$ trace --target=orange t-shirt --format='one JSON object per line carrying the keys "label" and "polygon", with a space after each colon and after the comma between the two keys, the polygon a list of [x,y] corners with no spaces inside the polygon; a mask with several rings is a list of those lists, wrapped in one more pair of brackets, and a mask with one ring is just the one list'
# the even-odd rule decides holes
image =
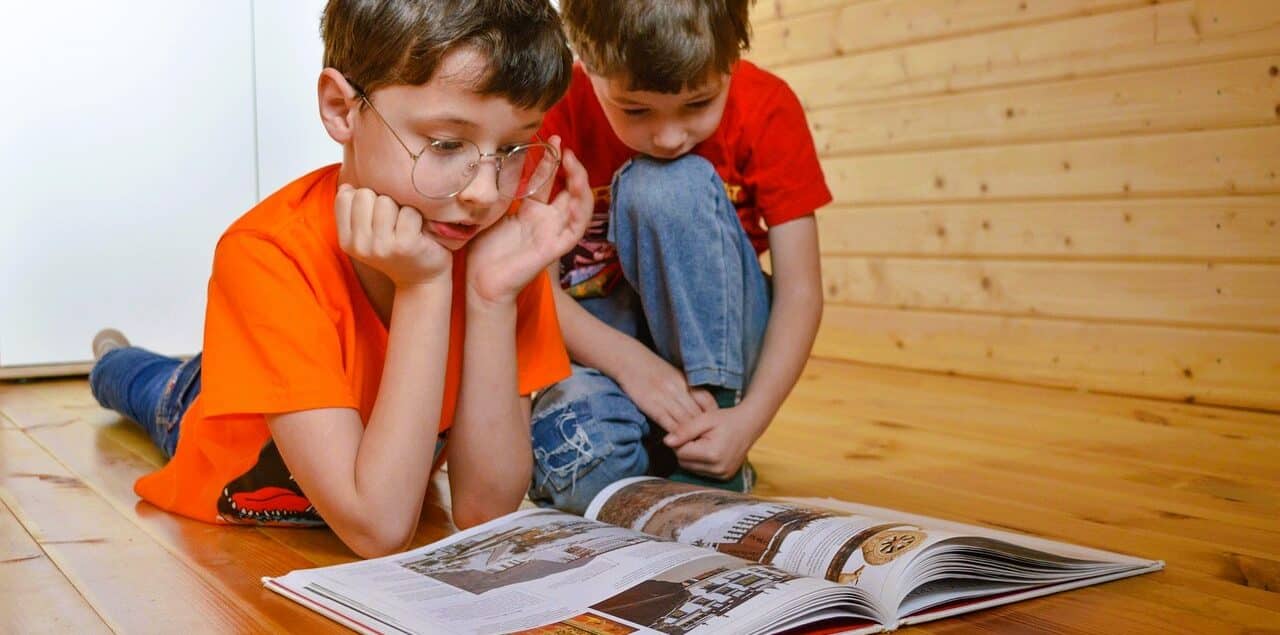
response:
{"label": "orange t-shirt", "polygon": [[[310,525],[323,523],[290,475],[272,441],[264,415],[319,408],[355,408],[366,423],[372,414],[386,353],[387,331],[363,292],[350,261],[338,245],[334,214],[339,165],[319,169],[285,186],[236,221],[219,240],[209,285],[200,392],[182,419],[176,454],[165,467],[138,480],[134,489],[143,499],[172,512],[207,522]],[[550,278],[541,274],[518,296],[516,336],[519,392],[526,395],[569,375],[569,365],[555,312]],[[453,270],[455,278],[448,358],[440,425],[442,439],[453,418],[460,384],[465,323],[465,251],[457,252]]]}

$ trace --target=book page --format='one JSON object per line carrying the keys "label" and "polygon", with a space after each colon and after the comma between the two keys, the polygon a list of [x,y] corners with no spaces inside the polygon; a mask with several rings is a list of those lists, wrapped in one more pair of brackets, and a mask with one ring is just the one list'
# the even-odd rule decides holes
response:
{"label": "book page", "polygon": [[860,588],[876,598],[878,610],[891,617],[950,602],[1009,590],[1104,576],[1122,569],[1148,568],[1148,561],[1092,549],[889,510],[827,499],[771,500],[652,478],[622,480],[600,493],[586,512],[589,517],[644,533],[770,565],[798,575],[815,577]]}
{"label": "book page", "polygon": [[850,515],[811,506],[771,500],[651,478],[638,478],[621,481],[602,492],[588,509],[586,516],[661,538],[708,549],[773,566],[799,575],[825,579],[836,583],[858,586],[879,594],[894,571],[913,554],[945,536],[932,536],[917,524],[860,515]]}
{"label": "book page", "polygon": [[660,540],[625,529],[550,510],[524,510],[406,553],[344,565],[304,570],[264,580],[268,587],[358,629],[371,632],[530,633],[556,632],[625,633],[744,633],[743,625],[789,622],[802,613],[835,608],[840,616],[873,615],[866,602],[838,587],[711,551]]}

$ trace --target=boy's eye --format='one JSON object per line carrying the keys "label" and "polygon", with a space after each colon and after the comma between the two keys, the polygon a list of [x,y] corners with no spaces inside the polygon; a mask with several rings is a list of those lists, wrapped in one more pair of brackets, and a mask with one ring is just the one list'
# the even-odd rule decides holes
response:
{"label": "boy's eye", "polygon": [[644,108],[625,108],[621,110],[624,114],[630,117],[639,117],[644,115],[648,113],[650,109]]}
{"label": "boy's eye", "polygon": [[694,102],[687,103],[685,106],[690,109],[703,109],[707,107],[711,104],[712,100],[711,99],[707,99]]}
{"label": "boy's eye", "polygon": [[431,139],[428,146],[433,152],[440,154],[453,154],[461,152],[466,149],[466,144],[458,140],[451,140]]}

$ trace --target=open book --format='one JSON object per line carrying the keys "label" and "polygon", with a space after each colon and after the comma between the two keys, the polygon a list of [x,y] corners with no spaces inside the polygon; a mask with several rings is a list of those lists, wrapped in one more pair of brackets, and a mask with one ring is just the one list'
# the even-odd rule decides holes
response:
{"label": "open book", "polygon": [[769,500],[650,478],[622,480],[598,494],[584,518],[549,510],[524,509],[415,550],[378,559],[298,571],[262,581],[270,589],[357,630],[374,633],[736,634],[781,632],[808,626],[820,632],[872,633],[1161,569],[1164,564],[1043,539],[832,500]]}

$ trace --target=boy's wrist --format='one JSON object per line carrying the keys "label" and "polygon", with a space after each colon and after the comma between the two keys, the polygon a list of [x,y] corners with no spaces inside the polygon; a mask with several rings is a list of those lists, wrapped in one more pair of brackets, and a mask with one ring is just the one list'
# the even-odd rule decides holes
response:
{"label": "boy's wrist", "polygon": [[442,294],[449,296],[452,291],[452,275],[440,275],[426,280],[409,283],[395,283],[394,292],[396,298],[436,297]]}
{"label": "boy's wrist", "polygon": [[749,423],[753,436],[757,438],[762,435],[776,414],[777,407],[772,407],[761,398],[752,399],[748,396],[744,396],[743,400],[733,408],[741,412],[745,421]]}
{"label": "boy's wrist", "polygon": [[468,281],[465,296],[468,311],[494,312],[505,311],[514,311],[517,297],[517,293],[492,295],[479,292],[473,284]]}

